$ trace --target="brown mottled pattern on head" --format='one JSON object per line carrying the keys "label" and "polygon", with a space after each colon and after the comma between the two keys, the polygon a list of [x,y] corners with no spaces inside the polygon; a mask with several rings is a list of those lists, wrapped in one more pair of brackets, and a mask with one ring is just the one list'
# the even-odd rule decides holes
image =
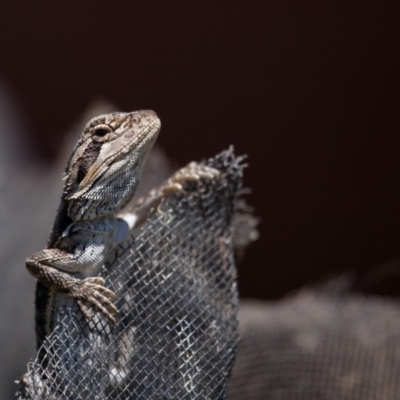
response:
{"label": "brown mottled pattern on head", "polygon": [[137,111],[129,113],[114,113],[102,115],[94,118],[87,124],[67,166],[67,176],[64,192],[64,198],[68,203],[68,214],[71,219],[76,220],[91,219],[117,212],[127,202],[132,198],[138,184],[141,168],[157,137],[161,125],[159,119],[153,111]]}

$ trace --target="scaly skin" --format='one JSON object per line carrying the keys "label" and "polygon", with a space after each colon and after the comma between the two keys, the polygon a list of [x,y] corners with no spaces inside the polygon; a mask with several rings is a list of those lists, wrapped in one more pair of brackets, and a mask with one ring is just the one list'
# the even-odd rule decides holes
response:
{"label": "scaly skin", "polygon": [[70,158],[66,171],[66,181],[57,215],[49,239],[47,248],[33,255],[26,260],[27,269],[38,281],[36,293],[36,331],[38,348],[53,328],[54,294],[58,292],[75,300],[85,319],[90,320],[93,314],[93,309],[104,315],[111,323],[115,323],[116,308],[113,303],[114,293],[105,287],[103,278],[96,276],[113,248],[124,239],[131,223],[118,216],[118,212],[132,199],[139,182],[141,169],[157,137],[161,124],[154,111],[138,111],[129,113],[113,113],[99,116],[91,120],[86,126]]}

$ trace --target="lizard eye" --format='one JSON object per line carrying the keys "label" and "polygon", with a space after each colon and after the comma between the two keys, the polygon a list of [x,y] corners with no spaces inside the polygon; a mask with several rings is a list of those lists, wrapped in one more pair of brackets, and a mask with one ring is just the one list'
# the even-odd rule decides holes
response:
{"label": "lizard eye", "polygon": [[95,127],[93,131],[93,134],[97,137],[101,138],[107,135],[112,130],[106,125],[100,125],[96,127]]}

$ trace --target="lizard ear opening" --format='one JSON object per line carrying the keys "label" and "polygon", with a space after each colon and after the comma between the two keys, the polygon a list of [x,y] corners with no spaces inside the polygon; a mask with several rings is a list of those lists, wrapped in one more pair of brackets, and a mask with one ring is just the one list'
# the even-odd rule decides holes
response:
{"label": "lizard ear opening", "polygon": [[86,175],[86,171],[84,171],[84,169],[80,167],[78,171],[77,177],[76,181],[78,185],[80,184]]}

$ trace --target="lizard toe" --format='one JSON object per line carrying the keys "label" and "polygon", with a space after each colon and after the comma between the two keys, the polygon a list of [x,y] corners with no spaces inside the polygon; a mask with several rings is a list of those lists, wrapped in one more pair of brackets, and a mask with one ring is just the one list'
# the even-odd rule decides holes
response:
{"label": "lizard toe", "polygon": [[104,278],[97,276],[95,277],[91,277],[85,278],[84,282],[91,283],[98,285],[104,286],[105,285],[105,281]]}
{"label": "lizard toe", "polygon": [[87,322],[91,321],[93,317],[92,312],[91,314],[90,309],[82,300],[78,300],[76,301],[80,311],[84,318]]}
{"label": "lizard toe", "polygon": [[110,302],[106,299],[104,297],[101,301],[96,295],[92,300],[91,302],[92,306],[104,316],[112,325],[116,325],[116,320],[114,316],[118,311],[116,307]]}

